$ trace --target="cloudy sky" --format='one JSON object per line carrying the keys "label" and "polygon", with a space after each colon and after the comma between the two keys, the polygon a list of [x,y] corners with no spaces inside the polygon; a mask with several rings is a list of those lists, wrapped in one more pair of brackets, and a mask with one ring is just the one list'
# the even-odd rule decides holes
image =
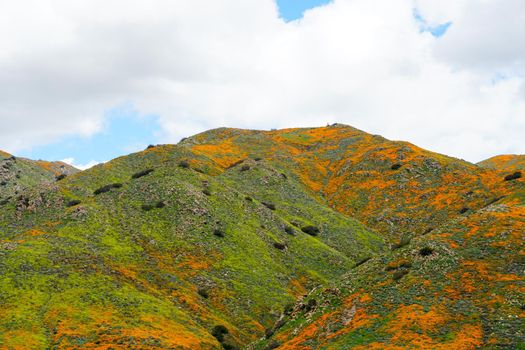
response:
{"label": "cloudy sky", "polygon": [[406,140],[428,149],[476,162],[496,154],[525,152],[525,0],[280,0],[0,0],[0,149],[24,156],[54,160],[67,159],[80,167],[144,148],[147,144],[176,142],[182,137],[219,126],[259,129],[324,125],[338,121],[393,139]]}

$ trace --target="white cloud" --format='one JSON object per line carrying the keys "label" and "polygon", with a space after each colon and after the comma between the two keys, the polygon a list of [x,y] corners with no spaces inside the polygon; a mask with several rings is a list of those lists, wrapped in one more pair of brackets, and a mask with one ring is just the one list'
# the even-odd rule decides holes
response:
{"label": "white cloud", "polygon": [[62,159],[61,161],[74,167],[81,170],[85,170],[90,168],[94,166],[100,164],[105,162],[103,162],[91,161],[85,164],[78,164],[76,163],[74,158],[70,157],[71,158]]}
{"label": "white cloud", "polygon": [[[408,140],[426,148],[475,161],[500,153],[525,153],[522,137],[525,132],[525,86],[523,81],[525,5],[524,1],[466,0],[451,1],[431,0],[336,0],[329,5],[307,11],[302,20],[285,24],[279,17],[273,0],[159,0],[137,1],[0,0],[0,147],[12,151],[50,141],[67,134],[89,135],[101,129],[104,113],[119,104],[130,101],[144,114],[159,114],[161,123],[169,136],[160,142],[175,142],[181,137],[218,126],[257,128],[321,125],[331,122],[342,122],[391,138]],[[430,25],[453,21],[446,35],[438,39],[421,32],[413,16],[415,6]]]}

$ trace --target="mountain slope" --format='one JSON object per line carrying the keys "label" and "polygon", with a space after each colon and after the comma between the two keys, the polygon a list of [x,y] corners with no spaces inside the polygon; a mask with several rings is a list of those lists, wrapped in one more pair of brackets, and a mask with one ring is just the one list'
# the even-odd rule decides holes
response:
{"label": "mountain slope", "polygon": [[510,172],[514,171],[525,170],[525,155],[500,155],[487,159],[477,164],[480,166],[486,168]]}
{"label": "mountain slope", "polygon": [[26,188],[43,183],[50,183],[55,181],[58,175],[70,175],[79,171],[66,163],[59,162],[35,161],[23,158],[15,157],[5,152],[0,151],[0,202],[8,197],[13,196]]}
{"label": "mountain slope", "polygon": [[195,154],[207,157],[220,168],[225,168],[246,158],[260,157],[277,167],[285,168],[309,188],[324,198],[330,206],[340,212],[356,218],[381,232],[393,241],[398,241],[401,237],[422,234],[431,230],[442,222],[459,215],[462,211],[479,209],[501,196],[509,194],[499,174],[464,161],[427,151],[405,142],[397,142],[363,132],[345,125],[336,124],[325,128],[285,129],[268,132],[232,129],[215,129],[187,139],[182,144]]}
{"label": "mountain slope", "polygon": [[[109,162],[51,184],[38,185],[7,201],[0,215],[0,305],[4,311],[0,321],[0,344],[7,348],[72,348],[130,348],[163,349],[167,348],[210,349],[221,348],[218,339],[223,336],[223,344],[230,348],[252,341],[268,327],[289,303],[315,285],[324,284],[342,275],[364,256],[374,255],[385,247],[381,238],[358,222],[329,208],[324,201],[295,180],[262,161],[252,161],[249,169],[236,167],[219,172],[210,165],[208,169],[197,168],[209,161],[191,154],[185,148],[176,146],[159,146]],[[211,334],[216,326],[225,326],[229,334],[215,337]]]}
{"label": "mountain slope", "polygon": [[[252,349],[263,349],[272,343],[272,348],[287,349],[492,349],[521,349],[525,347],[525,251],[523,245],[525,238],[525,182],[515,182],[515,194],[467,216],[451,220],[429,235],[415,239],[409,244],[388,254],[376,257],[355,269],[334,286],[313,292],[294,307],[281,323],[285,323],[272,338],[254,345]],[[304,305],[315,305],[306,311]]]}

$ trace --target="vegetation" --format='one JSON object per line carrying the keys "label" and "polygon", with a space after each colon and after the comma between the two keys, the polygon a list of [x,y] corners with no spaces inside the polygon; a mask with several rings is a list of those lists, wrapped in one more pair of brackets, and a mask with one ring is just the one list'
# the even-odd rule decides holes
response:
{"label": "vegetation", "polygon": [[[0,156],[0,197],[4,203],[0,215],[0,348],[61,349],[274,349],[432,349],[521,348],[525,339],[523,255],[525,193],[524,180],[502,181],[506,175],[521,170],[515,157],[484,167],[432,153],[403,142],[392,142],[340,124],[323,128],[259,131],[222,128],[196,135],[177,145],[159,145],[100,165],[55,182],[55,177],[65,171],[59,166]],[[228,170],[239,164],[250,165],[249,171]],[[93,190],[111,186],[105,195],[93,195]],[[391,171],[394,164],[402,164],[402,171]],[[267,210],[264,203],[272,205],[279,210]],[[462,208],[468,208],[468,215],[461,215]]]}

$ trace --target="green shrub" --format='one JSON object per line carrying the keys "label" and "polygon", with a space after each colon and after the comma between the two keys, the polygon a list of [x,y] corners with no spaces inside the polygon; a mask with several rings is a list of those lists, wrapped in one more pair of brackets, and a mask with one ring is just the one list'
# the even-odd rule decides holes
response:
{"label": "green shrub", "polygon": [[201,192],[207,196],[211,196],[211,192],[207,189],[205,189]]}
{"label": "green shrub", "polygon": [[245,200],[252,202],[253,200],[254,199],[249,196],[247,196],[246,195]]}
{"label": "green shrub", "polygon": [[66,178],[68,176],[65,174],[61,174],[55,177],[56,182],[57,181],[60,181]]}
{"label": "green shrub", "polygon": [[198,294],[202,297],[206,299],[209,298],[209,293],[207,289],[203,288],[199,288],[197,291]]}
{"label": "green shrub", "polygon": [[215,229],[213,233],[215,236],[220,237],[225,237],[225,233],[221,230],[219,229]]}
{"label": "green shrub", "polygon": [[288,235],[292,235],[293,237],[294,233],[294,229],[290,226],[286,226],[284,229],[284,230]]}
{"label": "green shrub", "polygon": [[183,160],[179,162],[178,166],[182,168],[186,169],[190,168],[190,165],[188,161],[184,160]]}
{"label": "green shrub", "polygon": [[137,179],[148,175],[154,171],[154,169],[147,169],[136,173],[132,175],[132,179]]}
{"label": "green shrub", "polygon": [[421,249],[420,248],[419,255],[424,257],[432,255],[434,252],[435,251],[431,248],[429,247],[425,247]]}
{"label": "green shrub", "polygon": [[67,207],[71,207],[81,204],[81,201],[79,200],[71,200],[66,203]]}
{"label": "green shrub", "polygon": [[124,186],[120,183],[116,183],[112,184],[101,187],[94,191],[94,195],[97,195],[108,192],[112,189],[122,188],[120,187]]}
{"label": "green shrub", "polygon": [[276,206],[272,203],[264,202],[261,203],[269,209],[272,210],[276,210]]}
{"label": "green shrub", "polygon": [[241,171],[243,172],[246,171],[250,170],[250,166],[248,165],[243,165],[240,170]]}
{"label": "green shrub", "polygon": [[358,266],[362,265],[371,259],[371,257],[367,257],[363,258],[357,262],[356,263],[354,267],[358,267]]}
{"label": "green shrub", "polygon": [[468,207],[464,207],[458,212],[461,214],[463,214],[469,211],[470,209]]}
{"label": "green shrub", "polygon": [[504,180],[506,181],[510,181],[518,179],[522,177],[522,175],[521,171],[518,171],[512,174],[508,174],[510,175],[505,176]]}
{"label": "green shrub", "polygon": [[307,225],[309,226],[302,227],[301,229],[303,232],[312,236],[318,236],[318,235],[320,232],[319,228],[316,227],[311,225]]}
{"label": "green shrub", "polygon": [[228,334],[229,332],[227,328],[225,326],[221,325],[216,325],[212,330],[211,334],[221,343],[224,341],[224,335]]}
{"label": "green shrub", "polygon": [[391,167],[391,170],[397,170],[401,168],[402,166],[403,165],[399,163],[395,163],[397,164],[393,164]]}
{"label": "green shrub", "polygon": [[280,250],[282,250],[286,249],[286,244],[278,242],[274,242],[273,245],[276,248]]}
{"label": "green shrub", "polygon": [[281,343],[279,341],[275,340],[271,340],[264,349],[265,350],[271,350],[276,349],[281,346]]}

